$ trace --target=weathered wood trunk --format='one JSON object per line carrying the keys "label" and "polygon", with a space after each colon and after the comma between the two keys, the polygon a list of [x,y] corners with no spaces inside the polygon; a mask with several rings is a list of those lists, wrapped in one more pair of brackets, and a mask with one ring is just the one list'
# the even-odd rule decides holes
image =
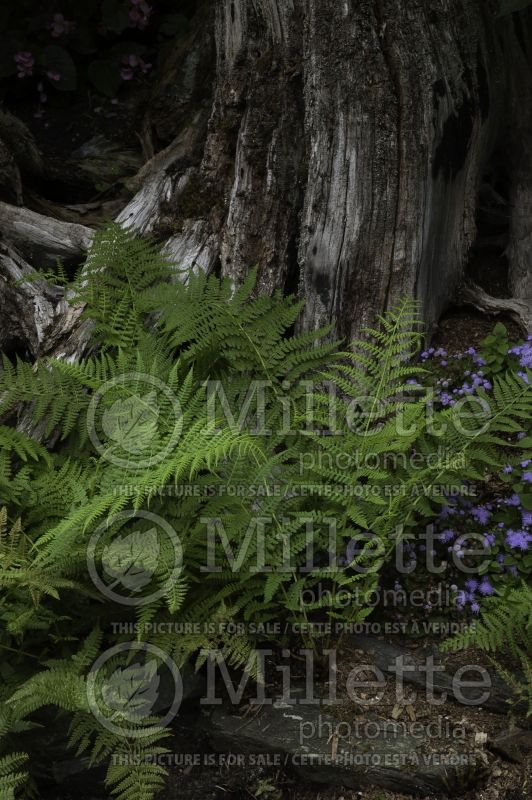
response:
{"label": "weathered wood trunk", "polygon": [[[179,115],[186,122],[206,99],[205,77],[209,72],[209,40],[215,49],[213,93],[203,143],[194,138],[186,155],[176,158],[167,195],[152,208],[149,222],[140,214],[144,230],[163,221],[176,228],[170,248],[183,259],[209,269],[217,268],[238,283],[252,265],[258,264],[260,290],[298,289],[307,302],[302,325],[313,328],[331,321],[340,333],[349,337],[404,294],[419,297],[429,329],[459,289],[471,246],[476,238],[476,199],[490,156],[496,148],[505,149],[512,180],[511,284],[517,298],[527,299],[532,225],[527,205],[532,177],[526,154],[532,150],[532,112],[522,106],[523,94],[530,98],[531,16],[527,11],[497,19],[498,4],[477,0],[248,0],[220,0],[202,10],[202,29],[166,80],[157,102],[161,107],[178,87],[188,84],[189,111]],[[141,203],[134,202],[121,218],[136,221]]]}
{"label": "weathered wood trunk", "polygon": [[[497,0],[202,0],[188,39],[175,50],[150,101],[145,131],[159,150],[130,184],[134,197],[118,217],[121,222],[158,235],[181,265],[217,272],[239,283],[251,266],[259,265],[259,291],[297,290],[306,301],[301,325],[311,329],[330,322],[341,336],[352,337],[378,313],[406,294],[418,297],[429,331],[450,301],[461,293],[469,251],[477,236],[476,213],[479,190],[494,151],[506,166],[508,187],[510,286],[516,302],[506,298],[505,310],[513,312],[525,327],[531,320],[532,301],[529,277],[532,243],[532,10],[499,17]],[[478,306],[498,309],[498,299],[477,296]],[[463,298],[475,300],[475,289],[463,286]]]}

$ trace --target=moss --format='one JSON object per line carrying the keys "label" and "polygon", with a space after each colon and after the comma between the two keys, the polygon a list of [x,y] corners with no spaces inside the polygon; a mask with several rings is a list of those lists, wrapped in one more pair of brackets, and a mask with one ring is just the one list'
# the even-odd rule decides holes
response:
{"label": "moss", "polygon": [[201,182],[197,176],[193,176],[190,180],[177,201],[177,213],[182,219],[199,218],[204,217],[212,206],[212,194],[205,192],[205,185]]}
{"label": "moss", "polygon": [[177,200],[161,202],[161,216],[153,235],[157,241],[163,241],[182,231],[186,220],[193,219],[205,219],[210,216],[214,208],[223,204],[223,196],[220,190],[216,191],[213,187],[201,181],[198,176],[193,176]]}

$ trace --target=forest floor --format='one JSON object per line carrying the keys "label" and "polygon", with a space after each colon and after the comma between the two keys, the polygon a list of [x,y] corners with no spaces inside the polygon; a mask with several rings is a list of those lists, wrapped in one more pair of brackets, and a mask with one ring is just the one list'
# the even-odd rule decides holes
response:
{"label": "forest floor", "polygon": [[[200,708],[190,708],[177,721],[173,738],[166,744],[177,764],[186,757],[200,759],[197,765],[171,766],[166,787],[160,800],[250,800],[390,800],[411,800],[413,796],[377,787],[354,789],[318,785],[289,770],[270,765],[258,766],[244,756],[242,765],[235,765],[227,756],[213,751],[205,736],[193,733]],[[451,795],[434,792],[423,796],[428,800],[445,800],[449,797],[461,796],[465,800],[528,800],[532,795],[532,741],[528,741],[521,761],[516,763],[495,754],[489,746],[477,745],[478,737],[486,737],[490,741],[516,727],[527,724],[519,717],[493,713],[479,707],[468,706],[449,700],[439,705],[428,702],[422,689],[416,689],[416,699],[411,709],[417,722],[445,726],[447,740],[452,738],[449,732],[458,729],[462,732],[461,738],[452,744],[457,753],[478,751],[486,764],[486,776],[472,789]],[[345,691],[345,679],[354,666],[371,663],[371,653],[359,649],[346,637],[338,654],[338,703],[333,715],[342,724],[363,723],[368,712],[355,704]],[[82,773],[47,795],[50,800],[101,800],[106,795],[91,773]],[[396,680],[388,674],[382,699],[371,708],[371,719],[393,720],[396,701]],[[449,742],[435,737],[422,743],[423,752],[434,753],[449,751]],[[463,664],[464,654],[453,654],[445,659],[446,666]],[[476,652],[467,657],[491,670],[485,656]],[[406,647],[407,652],[417,653],[429,644],[424,640]],[[248,710],[245,698],[240,711]],[[320,691],[319,680],[315,693]]]}

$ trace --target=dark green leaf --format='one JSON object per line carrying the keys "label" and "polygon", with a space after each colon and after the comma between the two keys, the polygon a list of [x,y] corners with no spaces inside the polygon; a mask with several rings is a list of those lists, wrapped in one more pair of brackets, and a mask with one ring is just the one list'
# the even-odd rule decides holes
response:
{"label": "dark green leaf", "polygon": [[4,31],[8,24],[10,16],[10,10],[7,4],[0,6],[0,31]]}
{"label": "dark green leaf", "polygon": [[114,61],[101,60],[92,61],[88,68],[88,78],[99,92],[113,98],[118,91],[122,83],[118,64]]}
{"label": "dark green leaf", "polygon": [[128,12],[124,4],[116,0],[104,0],[102,7],[102,23],[105,28],[118,34],[122,33],[123,30],[129,26],[129,19]]}
{"label": "dark green leaf", "polygon": [[60,81],[51,81],[54,87],[62,91],[75,91],[77,84],[77,73],[75,65],[69,53],[63,48],[57,45],[50,45],[43,49],[42,58],[42,63],[46,70],[59,73],[60,77]]}
{"label": "dark green leaf", "polygon": [[171,14],[164,17],[159,27],[159,32],[167,36],[174,36],[184,34],[188,27],[188,20],[186,16],[179,13]]}
{"label": "dark green leaf", "polygon": [[524,493],[520,494],[521,503],[526,510],[532,510],[532,492],[527,492],[529,493]]}

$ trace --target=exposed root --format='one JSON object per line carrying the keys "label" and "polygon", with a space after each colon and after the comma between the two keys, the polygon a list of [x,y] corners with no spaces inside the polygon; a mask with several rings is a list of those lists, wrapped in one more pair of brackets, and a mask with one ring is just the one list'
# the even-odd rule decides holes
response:
{"label": "exposed root", "polygon": [[529,334],[532,330],[532,305],[524,300],[501,298],[497,298],[490,295],[477,285],[469,281],[467,284],[462,284],[458,293],[458,299],[461,303],[472,306],[480,311],[490,315],[495,315],[503,313],[508,315],[519,325],[523,332]]}

